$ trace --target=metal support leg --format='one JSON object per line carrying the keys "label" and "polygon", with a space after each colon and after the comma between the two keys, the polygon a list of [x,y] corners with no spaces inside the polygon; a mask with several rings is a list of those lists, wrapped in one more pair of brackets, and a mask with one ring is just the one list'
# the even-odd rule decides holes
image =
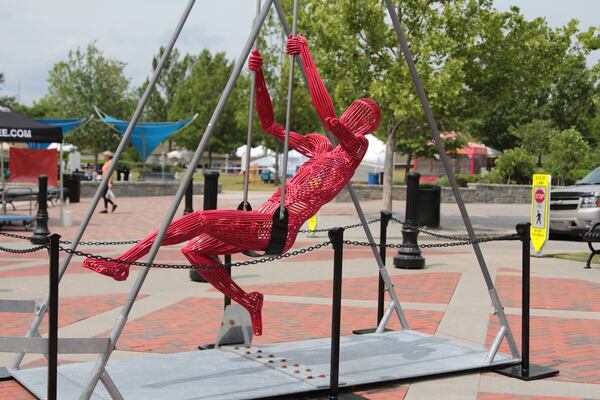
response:
{"label": "metal support leg", "polygon": [[419,76],[411,53],[392,0],[385,0],[389,15],[394,28],[412,79],[423,108],[427,122],[432,132],[438,153],[443,164],[452,188],[454,195],[471,242],[489,293],[497,315],[501,325],[508,327],[506,337],[512,354],[514,358],[518,358],[519,354],[515,339],[510,329],[509,324],[500,301],[495,291],[493,282],[486,264],[469,216],[457,184],[456,178],[442,140],[422,83]]}
{"label": "metal support leg", "polygon": [[[266,0],[256,24],[253,28],[235,65],[229,79],[212,116],[208,123],[184,177],[175,195],[172,203],[164,218],[153,245],[150,250],[146,262],[152,263],[159,249],[168,228],[171,223],[184,194],[187,184],[192,178],[201,156],[205,149],[221,114],[237,80],[240,75],[245,62],[251,50],[252,45],[258,34],[260,29],[266,18],[273,0]],[[128,301],[122,309],[121,314],[110,335],[111,342],[116,345],[125,323],[133,305],[149,272],[149,268],[143,268],[138,275],[129,295]],[[80,400],[86,400],[90,398],[98,381],[101,376],[114,348],[112,349],[98,359],[91,376],[84,390],[80,396]],[[190,0],[188,7],[188,14],[194,1]]]}
{"label": "metal support leg", "polygon": [[[393,301],[394,308],[399,319],[403,329],[409,329],[408,322],[401,308],[399,300],[384,263],[377,250],[374,240],[358,198],[350,182],[346,187],[350,195],[366,235],[379,269],[379,273],[384,282],[389,294]],[[287,22],[279,0],[273,0],[279,18],[286,35],[290,34],[291,30]],[[302,62],[299,58],[298,62],[305,81],[307,80],[306,72]],[[329,139],[334,143],[334,139],[332,135],[328,133]]]}
{"label": "metal support leg", "polygon": [[[84,216],[77,232],[70,247],[70,251],[76,249],[89,223],[99,201],[104,192],[120,158],[127,145],[135,127],[140,117],[154,87],[169,57],[171,52],[195,1],[196,0],[189,0],[170,40],[140,100],[125,132],[122,137],[113,157],[113,162],[111,162],[109,168],[103,176],[100,184]],[[26,335],[28,337],[32,337],[38,330],[44,316],[44,311],[35,316]],[[59,274],[59,280],[62,278],[73,256],[73,253],[68,253],[64,258]],[[25,355],[24,353],[20,353],[16,357],[13,364],[13,368],[18,369]],[[47,305],[49,299],[47,295],[43,302],[43,306]]]}

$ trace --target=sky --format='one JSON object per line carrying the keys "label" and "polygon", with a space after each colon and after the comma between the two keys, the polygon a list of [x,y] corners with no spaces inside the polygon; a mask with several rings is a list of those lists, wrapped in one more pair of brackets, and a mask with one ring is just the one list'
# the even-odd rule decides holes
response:
{"label": "sky", "polygon": [[[46,94],[48,72],[56,62],[67,59],[67,52],[78,47],[84,48],[93,40],[105,55],[126,62],[125,74],[136,87],[151,73],[151,59],[160,46],[167,43],[188,0],[0,0],[0,12],[4,36],[0,43],[0,71],[5,73],[5,82],[0,94],[16,96],[21,103],[29,105]],[[204,48],[214,51],[226,51],[228,58],[237,58],[249,33],[255,11],[255,0],[233,0],[221,1],[197,0],[176,45],[181,52],[197,54]],[[512,5],[519,6],[526,18],[545,17],[549,24],[554,27],[565,25],[572,17],[580,20],[582,29],[599,23],[600,0],[493,0],[499,10],[506,10]],[[590,65],[600,58],[597,50],[588,61]]]}

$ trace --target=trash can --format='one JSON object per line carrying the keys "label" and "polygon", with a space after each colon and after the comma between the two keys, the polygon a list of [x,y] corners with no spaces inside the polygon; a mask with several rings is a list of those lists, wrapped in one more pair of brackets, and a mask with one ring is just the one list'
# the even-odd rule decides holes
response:
{"label": "trash can", "polygon": [[371,185],[377,185],[378,183],[379,178],[379,174],[375,172],[369,172],[368,175],[368,184]]}
{"label": "trash can", "polygon": [[379,172],[378,175],[378,183],[379,185],[383,185],[384,179],[384,172]]}
{"label": "trash can", "polygon": [[63,185],[65,189],[68,189],[65,194],[65,197],[68,197],[70,203],[76,203],[80,202],[81,188],[81,175],[77,174],[64,174],[63,177]]}
{"label": "trash can", "polygon": [[441,193],[441,186],[437,185],[424,184],[419,186],[419,191],[417,211],[417,222],[419,226],[423,226],[435,228],[440,227],[440,215]]}

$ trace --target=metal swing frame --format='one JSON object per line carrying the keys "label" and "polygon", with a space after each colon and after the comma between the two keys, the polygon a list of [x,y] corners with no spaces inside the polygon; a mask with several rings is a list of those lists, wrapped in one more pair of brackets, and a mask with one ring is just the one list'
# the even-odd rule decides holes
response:
{"label": "metal swing frame", "polygon": [[[520,355],[513,335],[479,245],[447,155],[442,142],[439,131],[417,71],[399,20],[391,0],[385,0],[386,5],[423,108],[440,156],[448,177],[489,293],[490,298],[501,326],[486,357],[487,367],[491,366],[502,341],[506,337],[512,355],[511,364],[520,361]],[[274,5],[284,30],[288,34],[292,32],[287,22],[279,0],[266,0],[257,15],[252,29],[204,132],[183,179],[165,216],[153,245],[146,259],[148,265],[153,262],[159,250],[160,245],[193,176],[195,169],[236,82],[241,73],[247,58],[272,5]],[[129,314],[146,278],[151,268],[143,267],[138,275],[129,295],[128,299],[114,325],[109,337],[110,345],[107,351],[101,354],[94,365],[92,372],[79,398],[88,400],[93,394],[98,382],[101,381],[109,394],[114,400],[123,398],[106,372],[106,367],[118,340],[127,322]],[[377,250],[373,236],[368,225],[361,206],[351,184],[347,187],[378,265],[378,270],[391,300],[377,329],[375,334],[383,333],[391,317],[395,313],[404,331],[411,332],[410,328],[387,270]],[[161,59],[144,93],[114,154],[114,159],[118,161],[133,130],[184,25],[196,0],[189,0]],[[70,247],[71,251],[76,249],[91,219],[94,210],[117,164],[115,161],[104,176],[93,198]],[[47,295],[26,336],[32,337],[37,330],[47,309],[49,299]],[[59,272],[59,280],[63,276],[72,258],[72,252],[65,257]],[[13,364],[13,369],[19,368],[25,354],[18,355]],[[298,60],[300,68],[304,74],[303,64]]]}

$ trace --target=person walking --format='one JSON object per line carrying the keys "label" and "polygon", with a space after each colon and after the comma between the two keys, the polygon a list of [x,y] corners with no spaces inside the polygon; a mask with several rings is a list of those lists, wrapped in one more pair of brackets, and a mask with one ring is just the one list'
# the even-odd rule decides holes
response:
{"label": "person walking", "polygon": [[[99,213],[108,213],[108,204],[111,203],[111,213],[117,209],[117,204],[113,201],[115,200],[115,196],[112,190],[112,177],[111,175],[108,181],[108,184],[105,189],[103,196],[105,209]],[[108,171],[113,157],[113,153],[108,150],[102,153],[104,159],[104,163],[102,167],[102,176],[109,172]]]}

